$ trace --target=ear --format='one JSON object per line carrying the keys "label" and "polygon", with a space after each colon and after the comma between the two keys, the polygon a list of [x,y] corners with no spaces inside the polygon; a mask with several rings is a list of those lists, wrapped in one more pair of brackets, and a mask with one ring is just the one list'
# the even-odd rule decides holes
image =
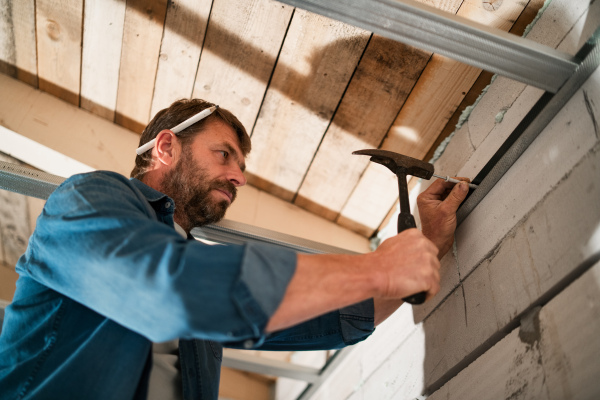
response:
{"label": "ear", "polygon": [[171,130],[165,129],[160,132],[156,137],[156,142],[153,150],[153,155],[158,161],[160,163],[166,166],[171,166],[180,153],[180,144],[175,134]]}

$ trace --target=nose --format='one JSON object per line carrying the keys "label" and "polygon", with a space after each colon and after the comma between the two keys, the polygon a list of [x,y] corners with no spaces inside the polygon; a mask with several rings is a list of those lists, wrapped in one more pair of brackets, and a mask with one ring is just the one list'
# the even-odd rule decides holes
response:
{"label": "nose", "polygon": [[245,185],[247,181],[241,169],[238,165],[236,165],[232,167],[228,181],[229,180],[235,187],[240,187]]}

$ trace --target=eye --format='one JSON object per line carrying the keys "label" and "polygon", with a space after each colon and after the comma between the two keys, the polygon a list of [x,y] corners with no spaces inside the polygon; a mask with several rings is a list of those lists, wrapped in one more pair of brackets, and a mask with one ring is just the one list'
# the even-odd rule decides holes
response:
{"label": "eye", "polygon": [[222,155],[224,159],[227,159],[229,155],[229,153],[227,151],[221,150],[218,152],[222,154],[220,155]]}

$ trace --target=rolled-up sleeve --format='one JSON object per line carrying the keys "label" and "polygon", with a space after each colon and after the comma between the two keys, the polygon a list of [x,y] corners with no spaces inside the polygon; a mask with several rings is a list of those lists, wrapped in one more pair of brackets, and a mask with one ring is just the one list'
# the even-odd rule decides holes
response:
{"label": "rolled-up sleeve", "polygon": [[[372,298],[359,303],[331,312],[284,330],[274,332],[266,337],[264,343],[258,343],[252,348],[263,350],[290,351],[339,349],[359,342],[370,336],[375,331],[374,320],[374,304]],[[247,342],[232,342],[227,344],[227,347],[240,348],[248,348]]]}

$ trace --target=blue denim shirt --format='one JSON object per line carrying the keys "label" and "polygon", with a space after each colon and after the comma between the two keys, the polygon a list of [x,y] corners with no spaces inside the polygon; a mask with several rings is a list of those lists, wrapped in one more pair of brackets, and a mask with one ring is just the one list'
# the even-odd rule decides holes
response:
{"label": "blue denim shirt", "polygon": [[265,334],[264,328],[279,304],[295,270],[296,255],[288,250],[265,245],[211,246],[182,238],[173,228],[173,200],[136,180],[109,172],[96,172],[70,177],[48,199],[26,251],[17,264],[19,277],[13,302],[6,310],[0,341],[0,391],[3,399],[47,398],[78,399],[145,399],[151,360],[151,343],[178,339],[184,399],[217,399],[222,346],[274,350],[299,350],[341,348],[364,339],[373,332],[373,302],[369,300],[270,335]]}

